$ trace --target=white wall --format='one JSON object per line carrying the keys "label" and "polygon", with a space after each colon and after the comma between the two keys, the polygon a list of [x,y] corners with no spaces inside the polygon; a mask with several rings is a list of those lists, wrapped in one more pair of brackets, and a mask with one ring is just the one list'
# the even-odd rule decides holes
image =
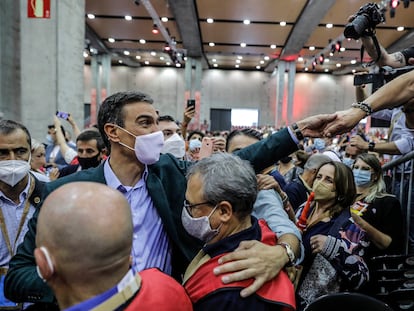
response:
{"label": "white wall", "polygon": [[[259,125],[275,123],[275,110],[276,96],[275,77],[265,72],[248,72],[236,70],[204,70],[201,85],[201,111],[200,120],[209,119],[210,108],[254,108],[259,110]],[[129,90],[138,90],[153,96],[156,108],[160,110],[161,114],[169,114],[181,120],[185,104],[184,97],[185,86],[183,69],[146,67],[138,68],[119,67],[112,67],[111,74],[111,93]],[[295,81],[293,115],[291,119],[295,121],[310,115],[322,113],[330,113],[348,108],[355,99],[355,94],[352,75],[338,76],[323,74],[297,73]],[[90,91],[91,79],[90,66],[85,66],[85,102],[90,102]]]}

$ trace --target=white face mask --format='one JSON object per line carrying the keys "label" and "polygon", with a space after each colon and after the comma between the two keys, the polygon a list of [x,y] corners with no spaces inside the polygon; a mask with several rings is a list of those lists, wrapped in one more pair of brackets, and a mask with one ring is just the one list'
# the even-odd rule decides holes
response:
{"label": "white face mask", "polygon": [[178,158],[182,158],[185,154],[185,141],[176,133],[171,136],[171,137],[164,141],[164,145],[161,151],[162,154],[171,153],[174,157]]}
{"label": "white face mask", "polygon": [[182,213],[181,217],[182,223],[186,231],[192,236],[197,238],[202,241],[206,243],[215,237],[219,232],[221,225],[216,229],[212,229],[210,223],[209,218],[217,208],[218,204],[211,212],[208,216],[204,216],[197,218],[195,218],[190,215],[185,207],[183,207]]}
{"label": "white face mask", "polygon": [[25,177],[29,173],[30,169],[30,158],[29,161],[19,160],[8,160],[0,161],[0,180],[5,183],[13,187]]}
{"label": "white face mask", "polygon": [[129,149],[134,151],[137,158],[140,162],[144,164],[149,165],[156,163],[159,159],[160,154],[162,148],[164,144],[164,137],[162,131],[155,132],[145,135],[136,136],[125,129],[119,126],[118,127],[135,138],[135,144],[134,149],[125,144],[119,141],[119,144]]}

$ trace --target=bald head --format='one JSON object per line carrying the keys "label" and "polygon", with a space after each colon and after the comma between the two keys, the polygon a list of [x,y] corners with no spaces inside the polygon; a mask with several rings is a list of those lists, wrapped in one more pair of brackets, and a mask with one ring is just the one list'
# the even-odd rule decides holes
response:
{"label": "bald head", "polygon": [[92,270],[103,270],[115,264],[124,264],[129,261],[132,242],[132,233],[133,229],[129,204],[121,193],[102,184],[87,182],[75,182],[61,186],[50,194],[44,202],[38,219],[36,241],[37,247],[44,246],[48,248],[53,255],[57,268],[70,273]]}

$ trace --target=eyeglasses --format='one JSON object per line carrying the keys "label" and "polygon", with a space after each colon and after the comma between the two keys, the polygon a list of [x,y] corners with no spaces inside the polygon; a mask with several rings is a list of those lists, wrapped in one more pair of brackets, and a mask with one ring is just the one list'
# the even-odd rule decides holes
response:
{"label": "eyeglasses", "polygon": [[208,201],[200,203],[193,204],[189,204],[191,203],[187,200],[184,200],[183,205],[186,209],[190,215],[192,215],[191,210],[196,207],[198,206],[205,205],[213,205],[212,203]]}

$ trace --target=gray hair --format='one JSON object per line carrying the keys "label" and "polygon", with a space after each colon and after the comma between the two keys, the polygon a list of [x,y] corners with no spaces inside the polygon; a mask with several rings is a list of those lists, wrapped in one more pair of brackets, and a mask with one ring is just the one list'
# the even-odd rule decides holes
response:
{"label": "gray hair", "polygon": [[316,153],[317,154],[313,154],[309,157],[304,166],[304,170],[318,170],[322,165],[326,163],[331,162],[331,160],[327,155]]}
{"label": "gray hair", "polygon": [[255,173],[249,162],[242,159],[235,155],[227,153],[214,153],[212,156],[202,159],[191,167],[187,175],[188,179],[195,174],[199,174],[203,184],[203,189],[204,197],[203,199],[213,204],[217,204],[222,201],[227,201],[231,203],[233,211],[238,219],[242,219],[251,214],[257,194],[257,181]]}

